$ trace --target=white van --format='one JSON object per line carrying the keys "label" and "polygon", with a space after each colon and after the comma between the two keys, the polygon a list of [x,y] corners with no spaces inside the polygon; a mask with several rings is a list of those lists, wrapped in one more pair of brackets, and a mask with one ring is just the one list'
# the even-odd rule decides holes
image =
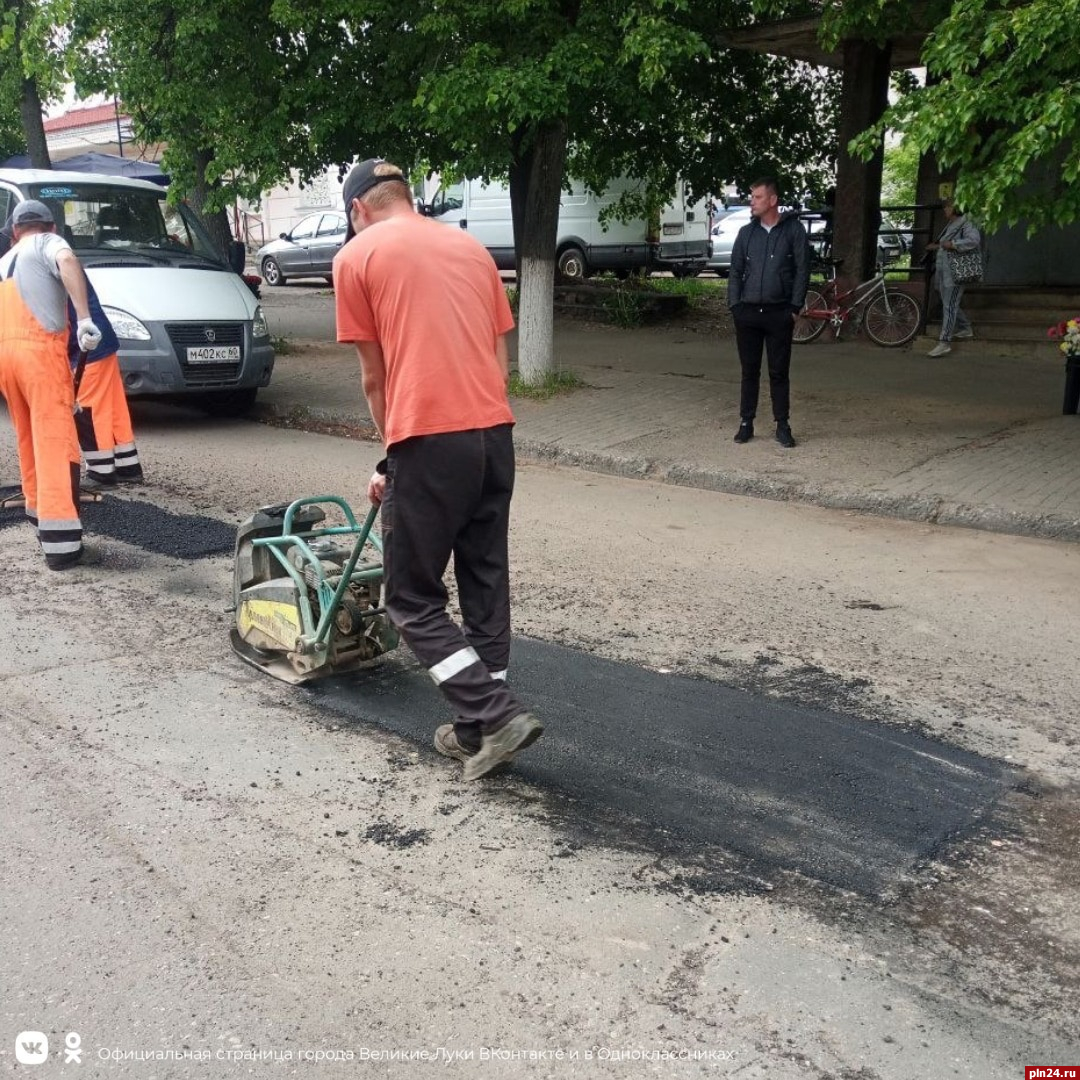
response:
{"label": "white van", "polygon": [[[558,272],[567,279],[580,279],[596,272],[634,273],[668,269],[684,277],[704,271],[707,259],[708,233],[707,201],[690,202],[680,181],[676,199],[662,210],[658,229],[641,217],[624,222],[612,217],[602,224],[600,216],[638,183],[628,179],[614,181],[601,196],[588,191],[583,183],[572,180],[570,192],[561,194],[556,253]],[[509,188],[505,183],[471,180],[439,189],[434,199],[423,207],[425,213],[442,222],[466,229],[486,246],[501,270],[515,269],[514,241]]]}
{"label": "white van", "polygon": [[275,360],[266,320],[249,287],[222,259],[192,211],[185,206],[167,207],[163,188],[145,181],[85,173],[21,169],[0,169],[0,222],[6,222],[16,204],[27,199],[39,199],[52,209],[59,233],[67,239],[78,256],[120,341],[119,360],[127,396],[182,396],[215,415],[241,414],[253,405],[259,387],[269,384]]}

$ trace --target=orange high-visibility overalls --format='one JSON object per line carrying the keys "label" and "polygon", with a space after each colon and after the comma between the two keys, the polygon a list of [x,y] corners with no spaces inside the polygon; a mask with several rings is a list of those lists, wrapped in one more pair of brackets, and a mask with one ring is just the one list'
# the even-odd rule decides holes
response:
{"label": "orange high-visibility overalls", "polygon": [[112,355],[89,362],[85,367],[78,398],[82,410],[75,419],[80,445],[86,460],[88,476],[106,485],[128,480],[141,480],[142,473],[117,355]]}
{"label": "orange high-visibility overalls", "polygon": [[54,333],[43,328],[23,301],[14,277],[0,282],[0,391],[6,400],[17,438],[21,478],[26,501],[26,513],[35,527],[48,566],[57,570],[78,561],[82,552],[82,528],[77,507],[79,484],[80,454],[73,413],[74,399],[66,330]]}

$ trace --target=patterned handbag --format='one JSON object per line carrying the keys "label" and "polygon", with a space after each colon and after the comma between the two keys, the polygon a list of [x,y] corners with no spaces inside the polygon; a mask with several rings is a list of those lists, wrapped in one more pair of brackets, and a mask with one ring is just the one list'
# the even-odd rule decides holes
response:
{"label": "patterned handbag", "polygon": [[947,253],[950,267],[955,284],[960,285],[980,282],[983,277],[983,264],[981,251],[977,248],[969,252],[961,253],[951,251]]}

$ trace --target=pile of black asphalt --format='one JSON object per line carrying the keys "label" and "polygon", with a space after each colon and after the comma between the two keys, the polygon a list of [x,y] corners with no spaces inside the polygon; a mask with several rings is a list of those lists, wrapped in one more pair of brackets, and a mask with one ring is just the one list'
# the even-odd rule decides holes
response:
{"label": "pile of black asphalt", "polygon": [[[147,501],[106,496],[99,502],[85,503],[80,506],[80,514],[86,538],[103,535],[131,544],[146,551],[185,560],[195,560],[234,551],[237,527],[206,516],[172,513]],[[8,507],[0,511],[0,529],[27,523],[23,507]],[[8,488],[0,492],[0,499],[8,496],[18,489]]]}
{"label": "pile of black asphalt", "polygon": [[[516,638],[511,673],[513,689],[548,725],[544,736],[509,766],[514,776],[559,796],[564,818],[606,824],[658,852],[692,860],[710,851],[719,859],[716,887],[737,890],[775,881],[790,872],[871,898],[888,897],[921,866],[977,834],[996,832],[1004,795],[1018,782],[1009,767],[912,731],[861,718],[754,695],[710,681],[656,672],[547,643]],[[444,703],[426,674],[398,654],[361,672],[308,685],[320,710],[384,728],[429,747],[435,726],[448,721]]]}

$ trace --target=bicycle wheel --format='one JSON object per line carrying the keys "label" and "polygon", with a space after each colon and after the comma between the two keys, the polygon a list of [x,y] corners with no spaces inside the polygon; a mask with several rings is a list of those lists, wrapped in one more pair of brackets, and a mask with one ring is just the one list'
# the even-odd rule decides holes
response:
{"label": "bicycle wheel", "polygon": [[[793,343],[808,343],[816,339],[824,330],[828,318],[824,313],[830,309],[824,297],[819,291],[811,289],[807,291],[804,308],[795,320]],[[820,312],[821,314],[809,315],[808,312]]]}
{"label": "bicycle wheel", "polygon": [[874,299],[865,310],[864,325],[868,336],[877,344],[886,347],[895,347],[905,344],[915,337],[921,321],[921,308],[917,301],[906,293],[897,291],[888,291]]}

